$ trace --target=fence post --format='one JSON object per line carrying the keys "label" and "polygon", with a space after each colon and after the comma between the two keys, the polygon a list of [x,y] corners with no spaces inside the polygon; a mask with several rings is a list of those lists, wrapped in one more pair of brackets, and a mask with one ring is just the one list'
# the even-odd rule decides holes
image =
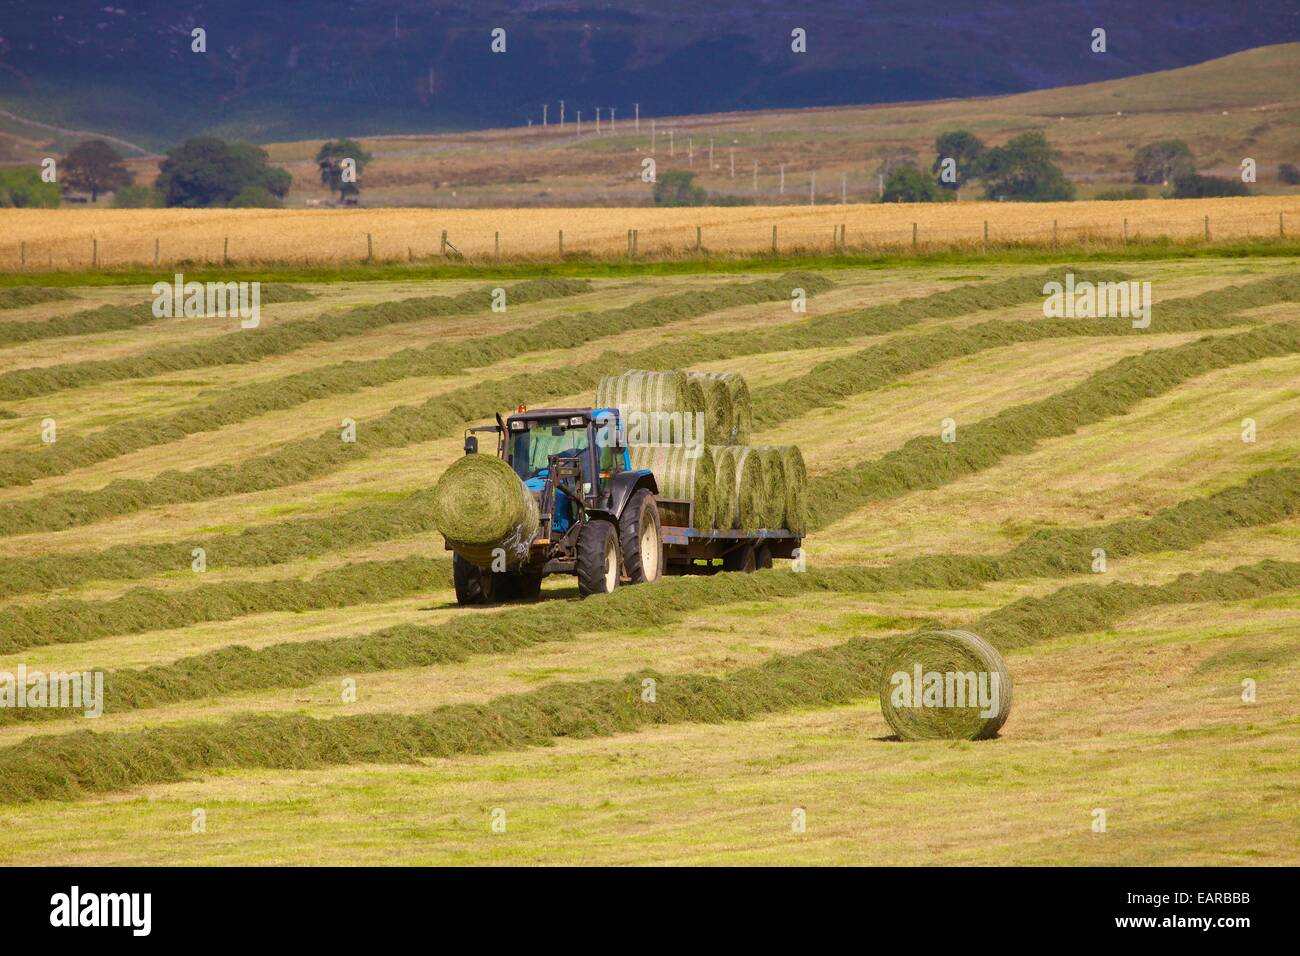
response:
{"label": "fence post", "polygon": [[627,255],[630,260],[633,256],[632,233],[632,229],[628,227],[627,234]]}
{"label": "fence post", "polygon": [[229,265],[229,238],[225,236],[223,246],[223,265]]}
{"label": "fence post", "polygon": [[440,255],[446,257],[447,237],[447,230],[441,230],[440,249]]}
{"label": "fence post", "polygon": [[20,243],[20,255],[21,267],[25,269],[26,263],[26,242],[25,240]]}
{"label": "fence post", "polygon": [[983,225],[983,241],[985,246],[987,246],[989,235],[989,224],[987,220],[984,220]]}
{"label": "fence post", "polygon": [[846,250],[847,241],[846,240],[846,226],[842,222],[840,225],[840,247],[842,252]]}
{"label": "fence post", "polygon": [[1278,216],[1279,234],[1279,238],[1284,238],[1285,236],[1283,218],[1283,213],[1279,212]]}
{"label": "fence post", "polygon": [[92,267],[98,267],[98,239],[94,238],[92,241]]}
{"label": "fence post", "polygon": [[564,254],[563,239],[563,231],[561,228],[558,232],[558,252],[560,257],[562,258]]}
{"label": "fence post", "polygon": [[373,260],[373,250],[372,235],[368,231],[367,235],[367,260],[368,262]]}
{"label": "fence post", "polygon": [[772,228],[771,245],[771,250],[773,255],[776,255],[778,247],[777,232],[777,225],[773,224]]}
{"label": "fence post", "polygon": [[912,222],[912,246],[915,251],[918,245],[918,222]]}
{"label": "fence post", "polygon": [[702,248],[702,229],[700,225],[696,225],[696,241],[695,250],[698,254]]}
{"label": "fence post", "polygon": [[160,240],[157,236],[155,239],[154,260],[154,266],[158,267],[160,263]]}
{"label": "fence post", "polygon": [[500,248],[499,231],[494,232],[494,254],[499,257],[500,253]]}
{"label": "fence post", "polygon": [[1128,238],[1128,225],[1127,218],[1123,218],[1123,244],[1127,246]]}
{"label": "fence post", "polygon": [[639,229],[634,228],[632,231],[632,252],[634,258],[637,255],[639,238]]}
{"label": "fence post", "polygon": [[1207,242],[1210,238],[1210,218],[1207,214],[1204,218],[1204,237]]}

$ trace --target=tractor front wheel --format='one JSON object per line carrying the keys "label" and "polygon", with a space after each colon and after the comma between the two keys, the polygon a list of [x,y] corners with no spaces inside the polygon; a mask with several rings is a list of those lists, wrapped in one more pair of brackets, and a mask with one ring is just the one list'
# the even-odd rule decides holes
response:
{"label": "tractor front wheel", "polygon": [[458,605],[469,605],[488,604],[509,599],[511,590],[508,575],[495,573],[489,570],[484,570],[453,552],[453,582]]}
{"label": "tractor front wheel", "polygon": [[611,522],[594,518],[584,525],[579,534],[576,565],[579,593],[581,597],[612,592],[618,584],[620,575],[620,550],[617,530]]}

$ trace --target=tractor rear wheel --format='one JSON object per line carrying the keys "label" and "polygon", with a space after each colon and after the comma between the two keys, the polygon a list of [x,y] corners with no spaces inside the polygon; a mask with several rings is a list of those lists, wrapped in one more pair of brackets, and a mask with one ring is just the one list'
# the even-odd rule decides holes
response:
{"label": "tractor rear wheel", "polygon": [[634,493],[625,506],[619,526],[619,534],[623,563],[629,582],[635,584],[654,581],[663,575],[664,550],[659,513],[656,500],[649,490],[643,488]]}
{"label": "tractor rear wheel", "polygon": [[610,521],[594,519],[587,522],[580,531],[577,550],[576,569],[580,597],[612,592],[618,584],[620,575],[620,552],[617,529]]}

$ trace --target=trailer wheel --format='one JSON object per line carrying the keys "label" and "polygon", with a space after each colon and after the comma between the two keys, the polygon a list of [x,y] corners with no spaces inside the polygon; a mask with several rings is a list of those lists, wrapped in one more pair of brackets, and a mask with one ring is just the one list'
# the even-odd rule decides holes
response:
{"label": "trailer wheel", "polygon": [[761,570],[767,570],[773,568],[773,558],[770,546],[765,542],[761,542],[756,547],[755,561],[756,569]]}
{"label": "trailer wheel", "polygon": [[723,556],[723,570],[729,572],[735,572],[752,573],[756,568],[756,550],[754,545],[746,543],[740,546]]}
{"label": "trailer wheel", "polygon": [[458,604],[463,606],[497,602],[508,597],[505,592],[509,590],[504,579],[506,575],[499,575],[489,571],[484,571],[458,554],[453,554],[453,582]]}
{"label": "trailer wheel", "polygon": [[619,533],[623,562],[630,583],[635,584],[654,581],[663,575],[664,551],[659,511],[655,499],[649,490],[643,488],[635,493],[625,506],[619,528]]}
{"label": "trailer wheel", "polygon": [[595,519],[587,522],[580,530],[577,549],[576,569],[580,597],[612,592],[618,584],[620,575],[620,552],[617,529],[610,521]]}

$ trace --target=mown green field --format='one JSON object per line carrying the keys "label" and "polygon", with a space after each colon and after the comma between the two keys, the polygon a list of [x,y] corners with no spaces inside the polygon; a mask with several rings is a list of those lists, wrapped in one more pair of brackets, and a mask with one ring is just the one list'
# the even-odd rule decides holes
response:
{"label": "mown green field", "polygon": [[[472,863],[1290,864],[1300,862],[1300,310],[1300,259],[1267,257],[893,263],[889,268],[790,263],[788,272],[571,273],[552,277],[277,276],[256,330],[217,318],[153,319],[148,284],[12,287],[0,311],[0,670],[102,671],[104,716],[0,707],[0,855],[4,863]],[[459,609],[428,499],[441,471],[461,454],[461,431],[517,404],[590,404],[599,377],[630,367],[744,372],[754,393],[757,444],[799,444],[809,465],[811,522],[806,570],[670,579],[579,602],[570,579],[548,580],[542,602]],[[965,744],[892,741],[875,696],[884,642],[938,624],[974,629],[1005,653],[1015,685],[1011,715],[998,739]],[[1148,329],[1121,319],[1044,319],[1042,285],[1070,270],[1081,278],[1149,280],[1155,302]],[[792,287],[807,291],[807,315],[790,310]],[[505,315],[488,309],[498,285],[511,303]],[[656,702],[640,700],[644,678],[657,680]]]}

